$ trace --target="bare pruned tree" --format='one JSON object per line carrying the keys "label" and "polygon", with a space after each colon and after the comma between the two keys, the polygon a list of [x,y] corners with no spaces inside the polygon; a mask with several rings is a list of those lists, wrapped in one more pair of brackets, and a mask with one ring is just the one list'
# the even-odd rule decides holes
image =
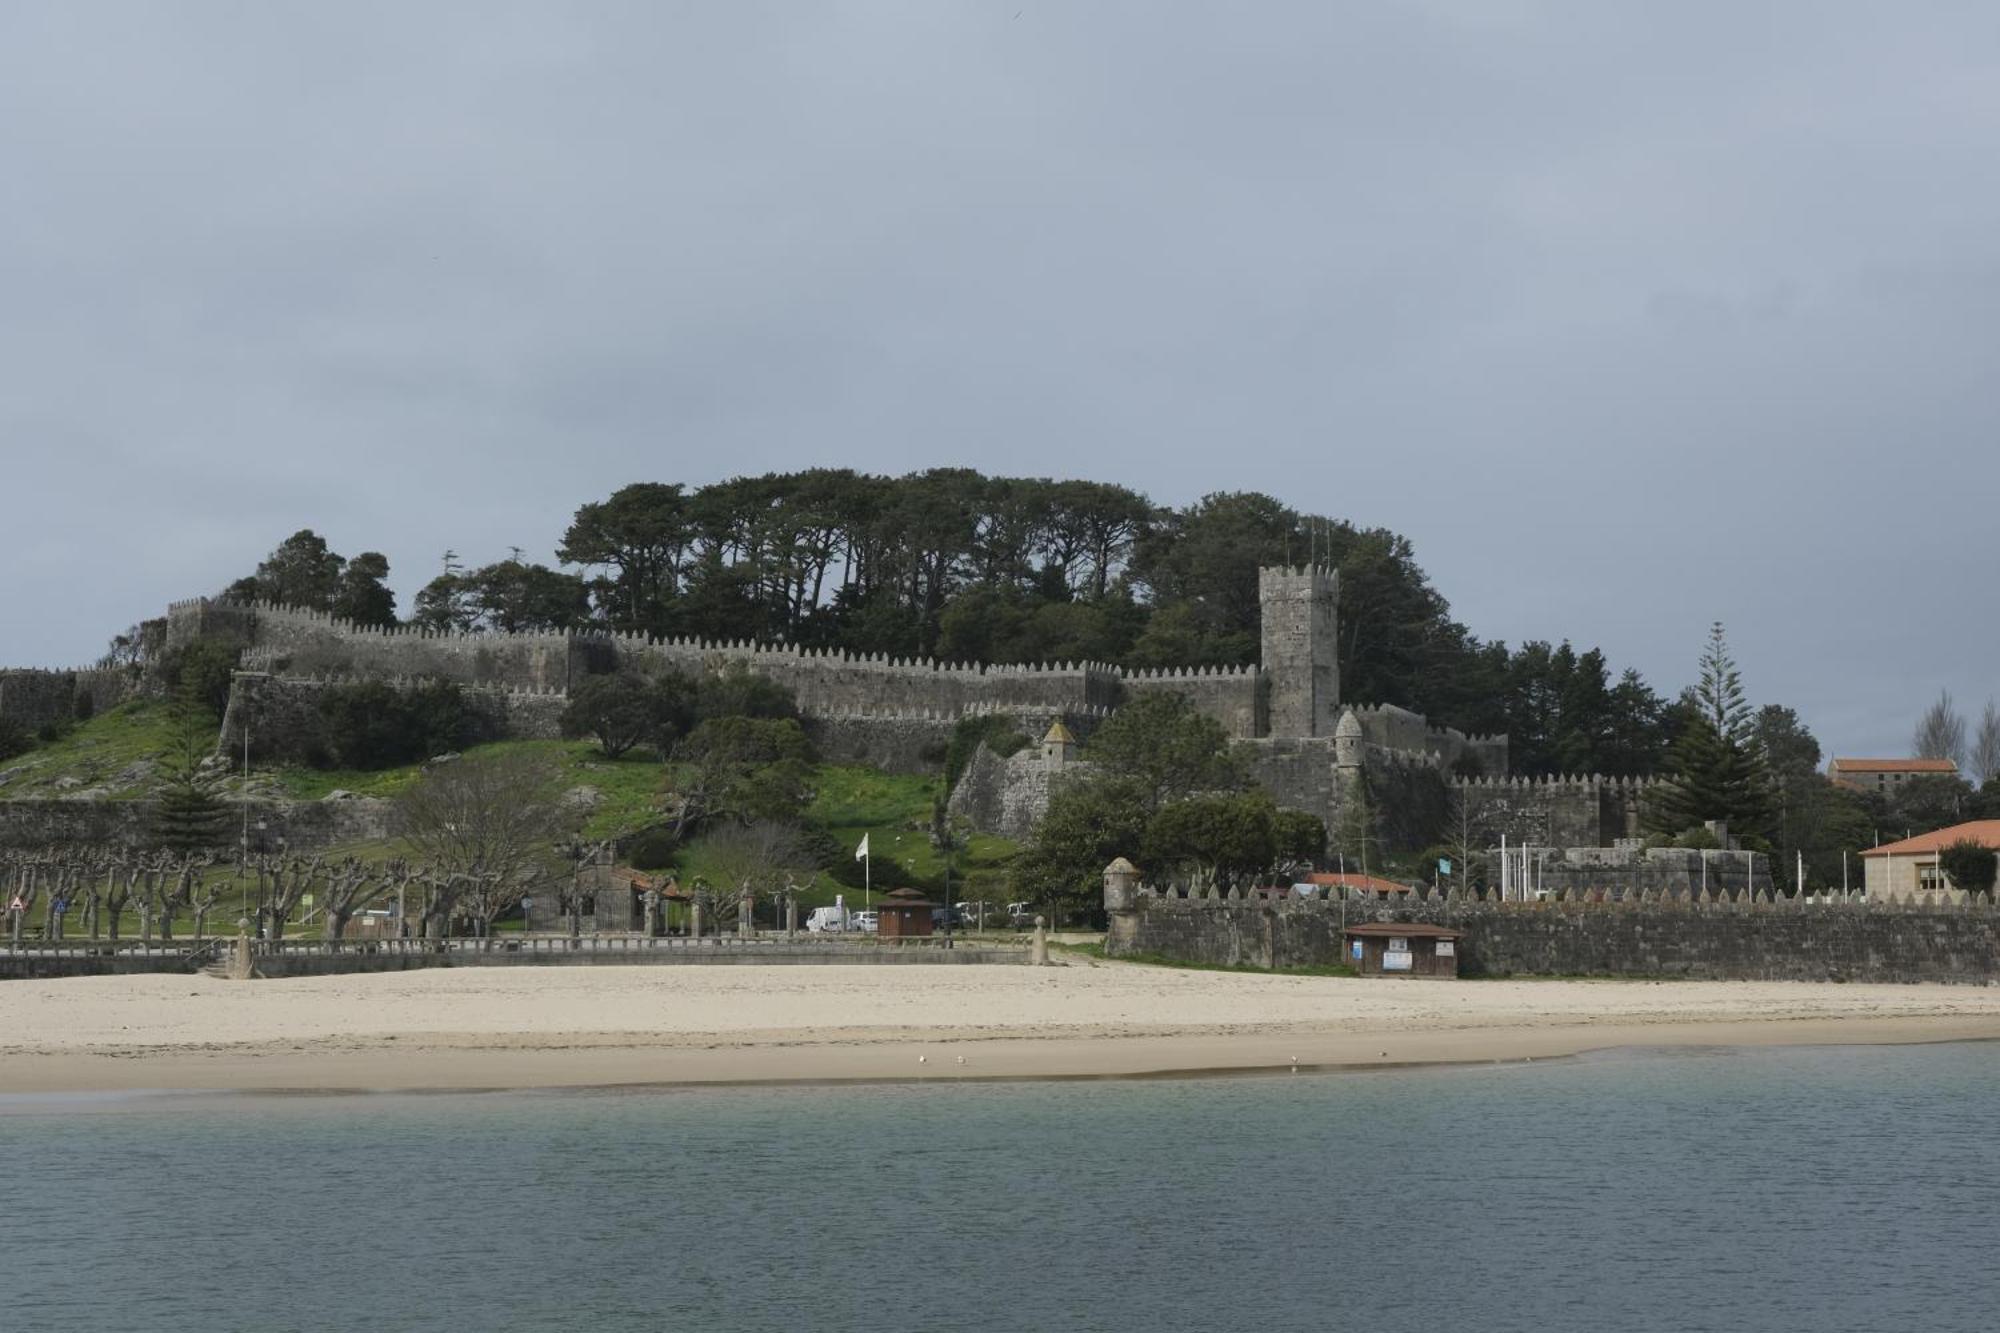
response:
{"label": "bare pruned tree", "polygon": [[810,849],[795,825],[772,821],[724,825],[700,841],[702,859],[720,881],[711,895],[712,919],[718,926],[735,919],[743,903],[753,900],[758,891],[776,892],[789,874],[809,873],[814,866]]}
{"label": "bare pruned tree", "polygon": [[355,913],[387,894],[396,882],[393,870],[378,871],[352,857],[327,871],[321,885],[314,894],[324,913],[326,939],[337,940],[344,938],[346,928]]}
{"label": "bare pruned tree", "polygon": [[1989,697],[1974,729],[1968,757],[1969,761],[1967,776],[1976,784],[1982,785],[2000,775],[2000,707]]}
{"label": "bare pruned tree", "polygon": [[426,937],[444,937],[456,910],[462,905],[487,926],[507,907],[560,872],[561,851],[582,821],[579,809],[562,799],[557,768],[549,759],[523,750],[473,756],[432,768],[398,799],[403,837],[431,868],[425,930]]}
{"label": "bare pruned tree", "polygon": [[1949,759],[1963,767],[1966,747],[1966,727],[1964,718],[1958,713],[1948,690],[1943,690],[1936,701],[1921,716],[1913,735],[1912,750],[1915,757],[1931,759]]}

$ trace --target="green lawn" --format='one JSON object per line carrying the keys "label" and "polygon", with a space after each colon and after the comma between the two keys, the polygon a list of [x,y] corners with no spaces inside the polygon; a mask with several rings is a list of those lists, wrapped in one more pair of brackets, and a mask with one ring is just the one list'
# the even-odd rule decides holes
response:
{"label": "green lawn", "polygon": [[[163,702],[139,700],[122,704],[69,730],[60,738],[0,764],[0,800],[59,796],[69,792],[101,788],[113,799],[132,799],[144,794],[152,779],[143,771],[170,747],[173,729]],[[59,779],[75,780],[58,787]]]}

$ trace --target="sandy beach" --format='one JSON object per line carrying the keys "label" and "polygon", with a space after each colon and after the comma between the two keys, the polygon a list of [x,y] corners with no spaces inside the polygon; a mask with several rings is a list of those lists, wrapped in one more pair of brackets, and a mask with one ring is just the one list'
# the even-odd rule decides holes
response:
{"label": "sandy beach", "polygon": [[473,968],[246,983],[165,974],[5,984],[0,1093],[126,1090],[391,1090],[741,1082],[1140,1076],[1551,1058],[1610,1047],[1931,1041],[2000,1038],[2000,988],[1701,982],[1351,980],[1239,974],[1080,962],[1047,968],[938,966]]}

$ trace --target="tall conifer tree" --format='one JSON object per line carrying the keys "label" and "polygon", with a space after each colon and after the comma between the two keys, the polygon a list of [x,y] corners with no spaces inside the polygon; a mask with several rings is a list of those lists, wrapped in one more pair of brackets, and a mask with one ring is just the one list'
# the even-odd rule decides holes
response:
{"label": "tall conifer tree", "polygon": [[1669,755],[1670,774],[1655,802],[1650,822],[1660,831],[1676,835],[1710,820],[1726,820],[1734,833],[1762,836],[1772,816],[1771,780],[1738,670],[1729,652],[1722,623],[1714,623],[1701,659],[1700,681],[1684,704],[1683,728]]}

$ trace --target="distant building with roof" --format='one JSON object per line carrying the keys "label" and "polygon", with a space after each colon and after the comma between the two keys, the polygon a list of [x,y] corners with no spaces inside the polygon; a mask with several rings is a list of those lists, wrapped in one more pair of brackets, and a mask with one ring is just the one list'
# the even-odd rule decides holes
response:
{"label": "distant building with roof", "polygon": [[1958,765],[1952,759],[1912,758],[1856,758],[1836,757],[1829,763],[1828,776],[1832,782],[1860,791],[1884,795],[1891,794],[1912,779],[1926,777],[1958,777]]}
{"label": "distant building with roof", "polygon": [[1864,869],[1864,886],[1868,899],[1936,892],[1960,896],[1951,886],[1940,865],[1941,851],[1955,843],[1969,840],[2000,854],[2000,820],[1981,820],[1964,823],[1872,848],[1861,853]]}
{"label": "distant building with roof", "polygon": [[1324,872],[1312,874],[1299,882],[1313,887],[1339,889],[1351,894],[1374,895],[1379,898],[1386,899],[1414,893],[1413,886],[1376,876],[1354,872]]}

